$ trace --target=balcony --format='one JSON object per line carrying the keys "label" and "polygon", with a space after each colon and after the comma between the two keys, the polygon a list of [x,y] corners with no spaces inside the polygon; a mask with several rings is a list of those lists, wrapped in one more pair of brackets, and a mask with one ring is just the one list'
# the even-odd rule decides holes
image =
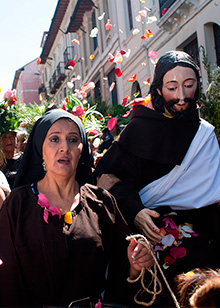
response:
{"label": "balcony", "polygon": [[158,22],[158,26],[170,32],[174,31],[177,27],[184,23],[194,12],[198,7],[200,4],[200,2],[204,2],[204,0],[159,0],[160,14],[160,19]]}
{"label": "balcony", "polygon": [[39,95],[42,94],[46,94],[47,91],[45,85],[43,84],[42,83],[38,89],[38,93]]}
{"label": "balcony", "polygon": [[49,82],[50,93],[53,94],[55,94],[57,90],[58,90],[65,79],[66,77],[65,71],[64,62],[59,62],[56,69],[55,70]]}
{"label": "balcony", "polygon": [[73,60],[75,55],[74,50],[74,46],[68,46],[65,50],[63,55],[64,61],[65,69],[68,69],[68,64],[70,60]]}

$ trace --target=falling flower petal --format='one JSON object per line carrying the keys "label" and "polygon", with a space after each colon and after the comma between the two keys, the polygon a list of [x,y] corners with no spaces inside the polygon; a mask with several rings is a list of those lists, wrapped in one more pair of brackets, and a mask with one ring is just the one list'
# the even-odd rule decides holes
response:
{"label": "falling flower petal", "polygon": [[137,22],[140,22],[141,20],[141,15],[137,15],[135,19],[136,19]]}
{"label": "falling flower petal", "polygon": [[147,64],[144,62],[141,63],[142,66],[146,66]]}
{"label": "falling flower petal", "polygon": [[93,54],[91,55],[90,56],[91,61],[93,58],[94,60],[94,55]]}
{"label": "falling flower petal", "polygon": [[67,85],[69,89],[72,89],[74,86],[73,82],[67,82]]}
{"label": "falling flower petal", "polygon": [[120,77],[122,76],[122,72],[120,68],[116,68],[114,71],[117,76]]}
{"label": "falling flower petal", "polygon": [[110,20],[109,18],[105,26],[106,30],[110,30],[112,27],[112,25]]}
{"label": "falling flower petal", "polygon": [[123,115],[121,116],[124,117],[124,118],[129,116],[131,112],[131,110],[129,110]]}
{"label": "falling flower petal", "polygon": [[152,51],[149,52],[148,55],[150,58],[156,58],[158,56],[157,52],[152,50]]}
{"label": "falling flower petal", "polygon": [[145,33],[144,34],[141,38],[143,39],[153,37],[153,36],[152,32],[148,29],[149,30],[145,29]]}
{"label": "falling flower petal", "polygon": [[121,52],[120,50],[121,55],[125,55],[126,53],[126,51],[122,49]]}
{"label": "falling flower petal", "polygon": [[104,18],[105,14],[105,12],[103,12],[98,18],[98,20],[102,20]]}
{"label": "falling flower petal", "polygon": [[124,56],[124,57],[129,58],[131,51],[131,49],[128,49],[128,50]]}
{"label": "falling flower petal", "polygon": [[107,54],[109,55],[109,62],[113,62],[114,61],[114,57],[111,53]]}
{"label": "falling flower petal", "polygon": [[146,85],[150,85],[150,76],[149,78],[148,76],[147,81],[144,81],[142,82]]}
{"label": "falling flower petal", "polygon": [[80,90],[81,91],[85,92],[90,89],[94,89],[95,87],[95,83],[94,82],[90,82],[88,83],[83,85]]}
{"label": "falling flower petal", "polygon": [[142,17],[147,17],[147,11],[146,10],[142,10],[138,12]]}
{"label": "falling flower petal", "polygon": [[98,28],[96,27],[95,27],[91,30],[90,35],[90,37],[93,38],[93,37],[97,37],[98,32]]}
{"label": "falling flower petal", "polygon": [[80,44],[78,40],[77,39],[73,39],[72,42],[73,43],[79,45]]}
{"label": "falling flower petal", "polygon": [[164,8],[162,11],[162,17],[164,15],[167,10],[167,8]]}
{"label": "falling flower petal", "polygon": [[115,126],[117,122],[117,118],[113,117],[115,118],[111,118],[108,120],[108,124],[107,125],[110,132]]}
{"label": "falling flower petal", "polygon": [[118,64],[122,62],[123,58],[121,52],[117,51],[114,59],[114,62]]}
{"label": "falling flower petal", "polygon": [[177,259],[178,258],[183,258],[186,254],[186,249],[183,247],[172,247],[170,250],[170,255],[175,258]]}
{"label": "falling flower petal", "polygon": [[161,242],[162,244],[168,246],[172,246],[173,242],[175,241],[175,237],[171,234],[166,234],[168,235],[163,236]]}
{"label": "falling flower petal", "polygon": [[37,60],[37,64],[40,64],[42,59],[39,57]]}
{"label": "falling flower petal", "polygon": [[0,265],[4,264],[3,263],[2,259],[0,259]]}
{"label": "falling flower petal", "polygon": [[68,62],[68,66],[74,67],[76,64],[77,63],[73,60],[71,60]]}
{"label": "falling flower petal", "polygon": [[151,63],[155,65],[157,64],[158,60],[159,59],[153,60],[151,57],[150,59]]}
{"label": "falling flower petal", "polygon": [[121,105],[124,106],[125,106],[127,102],[130,97],[128,95],[122,99],[122,101]]}
{"label": "falling flower petal", "polygon": [[134,82],[136,80],[137,76],[137,74],[134,75],[127,79],[127,82]]}
{"label": "falling flower petal", "polygon": [[109,90],[111,91],[109,92],[112,92],[115,86],[115,82],[112,82],[112,83]]}
{"label": "falling flower petal", "polygon": [[134,35],[138,34],[140,31],[139,29],[135,28],[132,33]]}
{"label": "falling flower petal", "polygon": [[146,24],[147,22],[147,24],[151,24],[153,22],[157,21],[157,17],[155,16],[152,16],[148,17]]}

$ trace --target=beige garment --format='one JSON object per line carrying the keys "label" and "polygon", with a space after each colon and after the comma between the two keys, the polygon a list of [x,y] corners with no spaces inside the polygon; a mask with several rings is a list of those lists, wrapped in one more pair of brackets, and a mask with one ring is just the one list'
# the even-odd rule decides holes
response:
{"label": "beige garment", "polygon": [[3,172],[1,170],[0,173],[0,187],[4,192],[6,197],[8,196],[11,190],[7,180]]}

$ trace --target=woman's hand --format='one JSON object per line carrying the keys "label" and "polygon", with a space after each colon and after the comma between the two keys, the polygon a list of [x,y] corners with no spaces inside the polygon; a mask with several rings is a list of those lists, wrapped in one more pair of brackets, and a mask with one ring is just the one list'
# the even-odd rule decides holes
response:
{"label": "woman's hand", "polygon": [[100,178],[99,176],[97,179],[97,183],[96,185],[101,188],[108,190],[112,188],[116,183],[120,181],[119,177],[118,179],[114,174],[102,174]]}
{"label": "woman's hand", "polygon": [[142,268],[150,267],[153,266],[154,262],[153,258],[151,254],[146,247],[141,244],[142,243],[137,243],[137,241],[133,238],[132,238],[128,247],[127,252],[128,257],[130,264],[130,273],[129,271],[130,277],[131,279],[135,279],[139,274]]}
{"label": "woman's hand", "polygon": [[148,208],[141,210],[136,216],[134,220],[134,223],[135,225],[146,238],[153,244],[160,243],[161,241],[160,230],[153,222],[151,218],[151,216],[155,218],[157,218],[161,215],[160,214],[153,210],[147,209]]}

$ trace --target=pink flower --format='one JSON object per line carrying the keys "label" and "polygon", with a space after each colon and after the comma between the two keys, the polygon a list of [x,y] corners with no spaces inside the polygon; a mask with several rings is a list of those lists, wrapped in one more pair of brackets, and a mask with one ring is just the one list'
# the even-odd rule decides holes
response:
{"label": "pink flower", "polygon": [[48,223],[49,212],[53,215],[51,216],[58,215],[60,219],[61,217],[61,210],[59,209],[55,206],[50,206],[49,202],[45,195],[43,194],[38,194],[38,203],[43,209],[44,207],[44,216],[43,216],[46,223]]}
{"label": "pink flower", "polygon": [[110,132],[115,126],[117,122],[117,119],[115,118],[111,118],[108,120],[108,124],[107,125]]}

